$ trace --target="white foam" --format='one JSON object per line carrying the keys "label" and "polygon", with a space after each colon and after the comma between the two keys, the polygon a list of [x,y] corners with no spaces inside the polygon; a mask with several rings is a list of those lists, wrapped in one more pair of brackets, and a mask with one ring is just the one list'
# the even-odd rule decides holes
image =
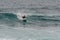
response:
{"label": "white foam", "polygon": [[33,14],[21,12],[17,12],[16,14],[18,19],[23,20],[22,16],[24,16],[25,14],[26,17],[31,15]]}

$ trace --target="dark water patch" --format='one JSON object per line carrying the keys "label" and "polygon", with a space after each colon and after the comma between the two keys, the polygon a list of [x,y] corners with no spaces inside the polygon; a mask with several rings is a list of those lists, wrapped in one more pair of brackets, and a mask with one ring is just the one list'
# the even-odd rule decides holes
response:
{"label": "dark water patch", "polygon": [[9,13],[0,13],[0,17],[1,21],[3,19],[15,20],[17,20],[17,16],[15,14]]}

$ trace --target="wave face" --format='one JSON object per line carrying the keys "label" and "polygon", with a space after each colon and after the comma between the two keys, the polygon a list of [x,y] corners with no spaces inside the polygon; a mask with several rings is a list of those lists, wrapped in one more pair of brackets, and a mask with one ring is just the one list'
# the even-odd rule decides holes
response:
{"label": "wave face", "polygon": [[18,18],[18,15],[13,13],[0,13],[0,25],[4,25],[16,27],[17,26],[23,26],[24,28],[24,26],[28,27],[32,26],[33,27],[38,27],[36,26],[41,27],[54,26],[59,26],[60,22],[60,16],[52,16],[40,15],[29,15],[31,16],[28,15],[26,19],[27,21],[28,22],[24,22],[24,21],[20,19],[21,17],[20,15],[20,18]]}

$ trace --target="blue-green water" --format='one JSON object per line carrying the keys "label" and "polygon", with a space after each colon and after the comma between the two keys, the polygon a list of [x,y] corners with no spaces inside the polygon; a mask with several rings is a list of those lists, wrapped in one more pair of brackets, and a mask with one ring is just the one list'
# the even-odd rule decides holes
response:
{"label": "blue-green water", "polygon": [[[60,40],[60,0],[0,0],[0,40]],[[26,16],[26,19],[22,19],[23,14],[24,15]],[[27,21],[24,21],[25,20]]]}

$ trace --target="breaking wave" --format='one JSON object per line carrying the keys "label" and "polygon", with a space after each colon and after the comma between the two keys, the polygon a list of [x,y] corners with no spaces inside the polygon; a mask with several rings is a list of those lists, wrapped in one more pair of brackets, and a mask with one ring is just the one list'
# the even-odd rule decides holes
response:
{"label": "breaking wave", "polygon": [[[60,16],[48,16],[44,15],[46,16],[42,15],[33,15],[27,16],[27,20],[26,18],[27,22],[26,21],[25,24],[21,24],[25,22],[23,22],[23,20],[19,19],[17,14],[11,13],[0,13],[0,24],[6,24],[4,25],[14,26],[14,27],[19,25],[19,26],[27,24],[25,25],[34,25],[38,26],[36,25],[40,26],[42,25],[46,26],[44,25],[48,26],[46,24],[50,25],[50,23],[52,27],[53,24],[57,25],[57,21],[60,25]],[[21,17],[20,16],[20,18],[21,18]]]}

